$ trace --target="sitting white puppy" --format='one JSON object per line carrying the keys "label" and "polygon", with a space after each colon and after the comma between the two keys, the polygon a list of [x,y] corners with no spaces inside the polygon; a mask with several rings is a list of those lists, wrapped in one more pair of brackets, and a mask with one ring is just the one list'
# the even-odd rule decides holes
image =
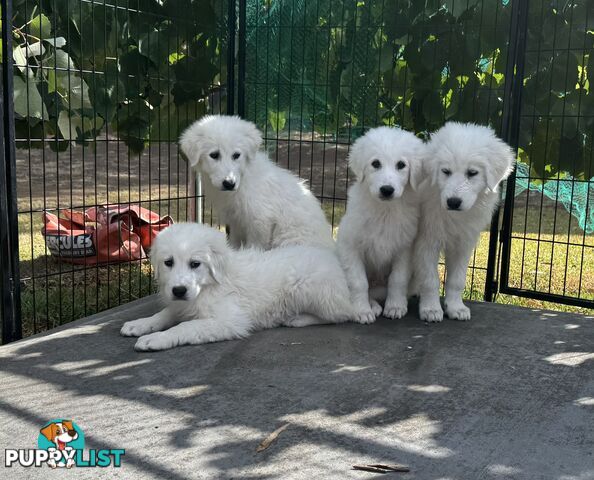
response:
{"label": "sitting white puppy", "polygon": [[460,320],[469,320],[471,316],[469,308],[463,304],[462,295],[466,280],[466,273],[470,258],[482,230],[489,224],[499,199],[499,184],[513,171],[514,155],[510,147],[496,136],[492,129],[479,125],[450,122],[432,135],[428,147],[428,156],[424,163],[424,168],[429,174],[428,180],[423,182],[421,189],[425,196],[423,203],[418,237],[415,243],[413,292],[420,295],[419,311],[421,319],[430,322],[440,322],[443,318],[443,311],[440,303],[438,265],[441,250],[445,251],[447,277],[446,281],[445,310],[449,318]]}
{"label": "sitting white puppy", "polygon": [[358,322],[371,324],[383,310],[370,293],[370,287],[388,287],[383,314],[389,318],[400,318],[407,313],[407,290],[411,272],[412,244],[417,233],[420,209],[418,200],[414,191],[421,180],[422,170],[422,158],[425,147],[422,141],[413,134],[396,128],[381,127],[370,130],[353,144],[349,156],[349,164],[356,177],[356,182],[349,188],[347,209],[339,227],[337,242],[338,253],[346,274]]}
{"label": "sitting white puppy", "polygon": [[225,234],[211,227],[189,223],[173,225],[159,234],[152,245],[151,258],[160,287],[160,292],[167,305],[165,309],[151,317],[125,323],[120,331],[123,336],[140,336],[135,346],[136,350],[162,350],[180,345],[199,344],[245,337],[255,330],[285,325],[295,327],[315,324],[346,322],[354,317],[347,284],[336,254],[324,247],[292,246],[266,251],[251,249],[234,250],[228,247]]}
{"label": "sitting white puppy", "polygon": [[260,150],[262,135],[254,124],[235,116],[206,116],[185,130],[180,139],[180,146],[192,166],[197,168],[201,173],[204,194],[219,216],[219,221],[229,226],[230,242],[233,247],[252,246],[267,249],[290,245],[314,245],[334,248],[331,227],[326,219],[319,203],[301,179],[270,161],[266,153]]}

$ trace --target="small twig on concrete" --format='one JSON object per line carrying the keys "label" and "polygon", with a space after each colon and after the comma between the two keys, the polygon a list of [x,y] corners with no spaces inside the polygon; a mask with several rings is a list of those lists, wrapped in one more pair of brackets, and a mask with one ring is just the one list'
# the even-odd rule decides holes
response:
{"label": "small twig on concrete", "polygon": [[276,439],[289,425],[289,423],[283,425],[277,429],[273,432],[260,443],[256,449],[256,452],[261,452],[267,449]]}
{"label": "small twig on concrete", "polygon": [[377,473],[384,473],[382,474],[393,472],[409,472],[410,468],[404,465],[396,464],[384,465],[386,464],[370,464],[368,465],[353,465],[352,469],[356,470],[367,471]]}

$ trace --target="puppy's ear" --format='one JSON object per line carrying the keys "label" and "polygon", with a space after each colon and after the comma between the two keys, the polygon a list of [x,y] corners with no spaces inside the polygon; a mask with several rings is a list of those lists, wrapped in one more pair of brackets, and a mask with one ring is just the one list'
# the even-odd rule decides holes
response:
{"label": "puppy's ear", "polygon": [[431,186],[436,186],[438,182],[440,170],[435,158],[433,155],[429,154],[423,158],[421,165],[422,171],[422,175],[423,179],[428,178]]}
{"label": "puppy's ear", "polygon": [[219,241],[213,242],[210,246],[210,251],[207,256],[208,269],[213,279],[218,283],[221,284],[226,273],[226,257],[228,249],[224,235]]}
{"label": "puppy's ear", "polygon": [[358,181],[364,181],[365,160],[364,153],[366,149],[365,146],[365,137],[361,137],[354,142],[351,147],[348,157],[348,165]]}
{"label": "puppy's ear", "polygon": [[153,240],[150,251],[150,259],[151,265],[153,269],[154,275],[155,280],[159,281],[160,267],[162,263],[162,259],[160,253],[158,236]]}
{"label": "puppy's ear", "polygon": [[421,183],[427,176],[423,166],[424,160],[423,156],[420,152],[408,158],[410,168],[410,174],[409,181],[411,186],[414,191],[417,191]]}
{"label": "puppy's ear", "polygon": [[243,137],[243,145],[246,150],[248,159],[250,159],[254,157],[260,148],[263,142],[262,134],[254,123],[236,117],[239,121],[239,130],[237,133]]}
{"label": "puppy's ear", "polygon": [[46,439],[53,442],[53,438],[55,437],[56,433],[56,426],[54,423],[50,423],[49,425],[41,429],[40,432]]}
{"label": "puppy's ear", "polygon": [[180,136],[179,143],[181,150],[187,158],[191,167],[196,167],[198,164],[203,153],[205,135],[203,125],[211,120],[212,116],[205,116],[188,127]]}
{"label": "puppy's ear", "polygon": [[513,150],[504,142],[498,138],[495,137],[492,145],[488,152],[487,156],[485,169],[487,185],[490,190],[495,192],[499,184],[508,177],[513,170],[515,162],[515,156]]}

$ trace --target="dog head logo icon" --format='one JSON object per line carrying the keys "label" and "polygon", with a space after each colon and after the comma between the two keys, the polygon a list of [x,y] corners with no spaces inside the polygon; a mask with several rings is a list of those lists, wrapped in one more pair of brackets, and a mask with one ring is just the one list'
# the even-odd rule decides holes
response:
{"label": "dog head logo icon", "polygon": [[60,419],[56,419],[51,421],[42,428],[38,439],[38,447],[50,451],[57,451],[63,454],[60,461],[47,461],[52,468],[59,467],[64,467],[71,468],[74,464],[74,459],[69,453],[74,450],[79,450],[84,448],[84,436],[81,429],[71,420]]}

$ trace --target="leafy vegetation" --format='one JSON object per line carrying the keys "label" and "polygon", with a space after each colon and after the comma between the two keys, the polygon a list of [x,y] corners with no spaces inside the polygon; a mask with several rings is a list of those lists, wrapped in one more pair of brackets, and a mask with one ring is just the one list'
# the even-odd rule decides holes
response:
{"label": "leafy vegetation", "polygon": [[[286,130],[305,128],[323,135],[334,132],[351,137],[359,135],[364,128],[381,124],[395,124],[422,134],[439,127],[447,120],[473,121],[501,128],[512,2],[507,0],[483,0],[454,1],[449,0],[343,1],[320,0],[313,2],[289,1],[248,2],[248,41],[248,108],[251,117],[277,131],[279,118],[286,119]],[[594,118],[594,94],[589,87],[593,76],[594,0],[535,2],[530,4],[519,146],[521,159],[531,167],[531,175],[544,180],[565,172],[578,179],[589,179],[592,175],[592,153]]]}
{"label": "leafy vegetation", "polygon": [[[364,127],[383,123],[400,125],[417,133],[432,130],[447,120],[473,120],[500,128],[511,9],[511,1],[396,0],[391,2],[318,0],[313,2],[276,0],[248,1],[247,104],[257,122],[276,131],[309,128],[323,135],[331,132],[359,134]],[[53,149],[65,149],[70,141],[84,142],[102,133],[116,134],[137,152],[150,140],[175,141],[181,128],[205,113],[209,94],[225,82],[223,63],[227,46],[226,6],[219,0],[145,0],[140,10],[121,0],[103,3],[63,0],[32,2],[15,0],[13,27],[15,74],[15,112],[18,138],[51,138]],[[590,178],[594,123],[594,94],[589,89],[594,70],[592,65],[594,0],[531,3],[522,110],[527,114],[520,132],[520,158],[531,165],[532,175],[544,179],[566,172],[578,179]]]}
{"label": "leafy vegetation", "polygon": [[221,76],[220,62],[225,58],[227,36],[222,33],[226,26],[221,14],[223,4],[217,0],[148,0],[132,4],[121,0],[102,2],[67,0],[39,1],[13,0],[14,15],[13,19],[14,99],[17,139],[52,139],[50,146],[54,149],[65,150],[70,141],[85,142],[101,134],[117,135],[134,151],[141,151],[148,141],[176,141],[181,128],[205,113],[207,99],[212,90],[225,81]]}

